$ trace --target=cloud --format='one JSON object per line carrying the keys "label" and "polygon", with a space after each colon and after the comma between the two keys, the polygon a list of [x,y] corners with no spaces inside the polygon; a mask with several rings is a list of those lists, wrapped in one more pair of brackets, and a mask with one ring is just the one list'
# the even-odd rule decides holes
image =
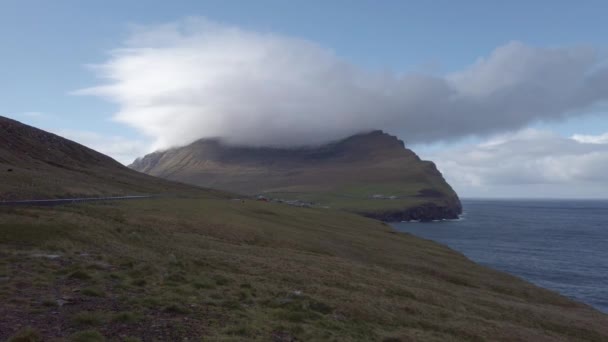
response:
{"label": "cloud", "polygon": [[601,135],[588,135],[576,134],[571,137],[572,139],[582,143],[599,144],[608,144],[608,133],[605,133]]}
{"label": "cloud", "polygon": [[119,136],[111,136],[100,134],[95,132],[78,130],[67,130],[63,129],[55,130],[50,129],[53,133],[74,141],[106,155],[108,155],[125,165],[129,164],[138,157],[150,152],[150,143],[142,140],[135,140]]}
{"label": "cloud", "polygon": [[134,127],[155,141],[154,148],[163,148],[185,144],[203,137],[221,137],[233,144],[288,146],[318,144],[367,130],[382,129],[401,136],[409,143],[424,143],[453,140],[463,137],[517,130],[532,122],[558,120],[583,113],[590,107],[601,104],[608,99],[608,69],[605,57],[590,47],[545,48],[528,46],[519,42],[508,43],[460,71],[441,76],[419,73],[402,74],[369,70],[356,66],[327,49],[310,41],[264,32],[254,32],[201,19],[194,18],[174,23],[152,27],[138,27],[121,48],[114,50],[105,62],[93,67],[103,81],[100,85],[76,92],[103,97],[118,104],[120,108],[114,119]]}
{"label": "cloud", "polygon": [[549,197],[606,197],[605,191],[608,187],[608,143],[601,144],[572,137],[564,137],[548,131],[526,129],[518,132],[494,137],[484,142],[445,150],[430,156],[435,161],[450,183],[465,196],[506,196]]}

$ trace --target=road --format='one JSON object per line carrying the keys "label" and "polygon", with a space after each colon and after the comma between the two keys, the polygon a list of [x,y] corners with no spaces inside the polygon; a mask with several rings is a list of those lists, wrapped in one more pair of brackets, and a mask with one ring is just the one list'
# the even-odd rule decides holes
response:
{"label": "road", "polygon": [[26,200],[10,201],[0,201],[0,206],[50,206],[76,203],[87,202],[104,201],[125,200],[142,199],[155,197],[150,195],[137,195],[135,196],[128,196],[106,197],[79,198],[57,199]]}

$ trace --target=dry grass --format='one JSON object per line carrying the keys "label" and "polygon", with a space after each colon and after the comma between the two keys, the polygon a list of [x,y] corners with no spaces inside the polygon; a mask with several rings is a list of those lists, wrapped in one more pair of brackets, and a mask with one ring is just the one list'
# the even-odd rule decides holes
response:
{"label": "dry grass", "polygon": [[[209,198],[160,199],[51,208],[0,209],[0,270],[5,280],[0,285],[0,316],[0,341],[18,332],[17,323],[27,323],[46,340],[56,337],[94,335],[114,340],[121,336],[131,336],[144,340],[179,340],[186,336],[204,337],[211,340],[321,340],[350,341],[469,340],[602,341],[608,339],[608,320],[606,316],[588,307],[510,276],[474,264],[460,254],[434,243],[396,232],[381,223],[338,211],[300,208],[252,201],[243,202]],[[66,301],[61,306],[49,305],[58,300]],[[54,259],[43,255],[60,255]]]}

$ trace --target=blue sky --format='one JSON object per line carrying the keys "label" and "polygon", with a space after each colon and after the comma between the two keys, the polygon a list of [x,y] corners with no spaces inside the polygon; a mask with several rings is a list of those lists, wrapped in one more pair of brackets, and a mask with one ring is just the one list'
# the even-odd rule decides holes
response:
{"label": "blue sky", "polygon": [[[516,41],[535,49],[592,47],[599,56],[598,68],[605,64],[607,50],[605,14],[608,10],[608,3],[601,1],[461,1],[228,1],[78,1],[52,1],[4,0],[0,6],[0,77],[4,80],[0,84],[0,115],[4,115],[62,134],[107,153],[124,162],[149,148],[155,138],[140,126],[111,120],[125,104],[100,96],[75,95],[74,91],[103,84],[100,74],[86,65],[109,63],[111,50],[123,47],[125,40],[132,38],[134,26],[152,27],[182,21],[189,17],[200,17],[222,25],[236,26],[245,32],[267,33],[309,41],[336,55],[339,59],[367,72],[388,73],[395,76],[414,73],[445,75],[465,70],[482,57],[488,58],[497,48]],[[498,128],[455,138],[451,136],[442,144],[433,140],[417,142],[413,147],[425,157],[446,159],[446,153],[458,149],[462,153],[474,153],[485,141],[507,133],[517,140],[516,131],[523,129],[554,133],[557,139],[570,137],[574,134],[600,136],[608,131],[608,116],[603,105],[596,103],[565,120],[554,117],[530,120],[525,126]],[[584,188],[597,189],[597,177],[589,176],[593,184],[586,180],[584,186],[575,178],[570,182],[550,180],[534,183],[550,196],[567,197],[599,197],[598,193]],[[438,160],[438,165],[459,191],[471,196],[495,194],[499,196],[519,196],[504,191],[504,184],[497,185],[489,178],[476,185],[465,180]],[[128,153],[119,153],[114,149],[134,140]],[[408,137],[398,129],[393,133],[408,141]],[[595,146],[588,153],[604,153]],[[532,195],[523,191],[521,197]]]}

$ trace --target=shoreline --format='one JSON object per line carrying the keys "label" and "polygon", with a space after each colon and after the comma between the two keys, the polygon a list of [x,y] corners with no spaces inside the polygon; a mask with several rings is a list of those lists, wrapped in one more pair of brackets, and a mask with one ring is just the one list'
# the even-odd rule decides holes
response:
{"label": "shoreline", "polygon": [[[474,204],[464,199],[467,210],[465,219],[453,220],[445,220],[431,226],[415,222],[390,222],[391,227],[397,232],[410,234],[416,237],[432,241],[465,255],[471,261],[498,271],[515,276],[535,285],[560,294],[570,299],[590,306],[604,314],[608,314],[602,282],[593,272],[585,271],[602,260],[601,246],[595,245],[589,251],[590,255],[577,257],[574,247],[590,241],[591,237],[565,242],[559,238],[572,231],[572,222],[568,221],[562,224],[551,221],[547,223],[535,223],[527,219],[533,215],[549,215],[555,220],[562,220],[557,207],[545,208],[543,214],[538,213],[539,208],[529,208],[526,212],[515,215],[505,212],[502,204],[493,202],[489,204]],[[605,236],[594,223],[582,222],[578,229],[599,239]],[[565,244],[559,253],[552,248],[547,246],[548,241]],[[562,216],[576,216],[571,211],[563,212],[563,210],[575,208],[578,200],[573,200],[573,204],[562,210]],[[522,249],[511,248],[515,238],[522,245]],[[585,217],[592,213],[587,206],[585,210],[579,213]],[[605,205],[596,206],[602,216]],[[570,253],[566,261],[562,253]],[[560,264],[559,269],[551,265]]]}
{"label": "shoreline", "polygon": [[379,212],[357,212],[357,214],[370,218],[390,223],[395,222],[409,222],[413,221],[418,222],[429,222],[447,220],[458,220],[463,212],[462,205],[458,199],[456,204],[450,205],[440,206],[433,203],[428,203],[423,205],[401,210],[390,210]]}

